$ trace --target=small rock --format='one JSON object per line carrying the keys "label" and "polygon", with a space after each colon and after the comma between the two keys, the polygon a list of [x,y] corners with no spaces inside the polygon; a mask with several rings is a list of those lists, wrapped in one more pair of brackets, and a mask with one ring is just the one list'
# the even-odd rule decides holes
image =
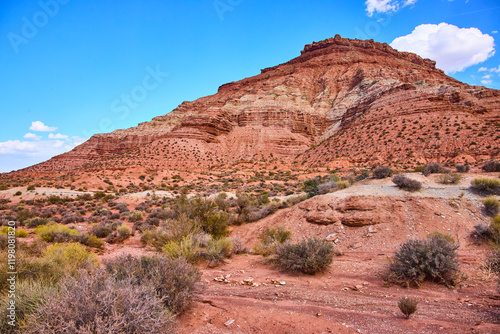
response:
{"label": "small rock", "polygon": [[284,281],[280,281],[279,284],[282,285],[286,285],[286,282]]}
{"label": "small rock", "polygon": [[325,238],[327,241],[332,241],[336,239],[337,233],[333,233],[329,235]]}
{"label": "small rock", "polygon": [[226,326],[229,326],[233,324],[235,320],[231,319],[227,321],[223,324]]}

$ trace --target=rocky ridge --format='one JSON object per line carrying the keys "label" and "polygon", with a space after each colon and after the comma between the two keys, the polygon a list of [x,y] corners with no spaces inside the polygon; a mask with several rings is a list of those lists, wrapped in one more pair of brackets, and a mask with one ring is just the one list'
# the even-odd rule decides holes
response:
{"label": "rocky ridge", "polygon": [[498,138],[500,134],[500,91],[467,85],[445,75],[443,71],[435,68],[435,62],[410,53],[400,52],[383,43],[336,37],[306,45],[300,56],[284,64],[264,69],[257,76],[222,85],[216,94],[190,102],[184,102],[171,112],[132,128],[94,136],[73,150],[36,166],[30,167],[28,171],[69,171],[77,169],[107,169],[141,166],[151,169],[205,169],[243,161],[259,159],[277,159],[285,163],[297,162],[305,165],[338,167],[356,164],[370,164],[388,161],[405,167],[432,160],[475,163],[499,155]]}

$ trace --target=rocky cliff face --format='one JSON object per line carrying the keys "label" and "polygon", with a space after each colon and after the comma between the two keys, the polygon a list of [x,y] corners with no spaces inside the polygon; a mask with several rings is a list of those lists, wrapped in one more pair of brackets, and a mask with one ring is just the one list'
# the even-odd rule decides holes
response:
{"label": "rocky cliff face", "polygon": [[412,164],[429,160],[466,160],[472,163],[499,154],[498,142],[500,115],[500,92],[482,87],[471,87],[447,76],[435,67],[435,62],[410,53],[399,52],[388,45],[371,41],[345,39],[338,36],[323,41],[306,45],[300,56],[286,63],[262,70],[260,75],[223,85],[215,95],[204,97],[192,102],[185,102],[168,114],[157,117],[134,128],[96,135],[72,151],[30,168],[37,171],[70,170],[77,168],[116,168],[139,165],[149,168],[178,168],[187,169],[206,168],[239,161],[274,157],[289,162],[296,160],[308,165],[332,165],[391,161],[402,164]]}

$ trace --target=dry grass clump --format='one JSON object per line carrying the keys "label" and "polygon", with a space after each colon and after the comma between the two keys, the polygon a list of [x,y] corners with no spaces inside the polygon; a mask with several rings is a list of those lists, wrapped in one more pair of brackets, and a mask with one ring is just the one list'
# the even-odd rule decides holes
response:
{"label": "dry grass clump", "polygon": [[494,217],[499,213],[500,209],[500,203],[496,197],[492,196],[491,196],[484,199],[483,200],[484,209],[487,215]]}
{"label": "dry grass clump", "polygon": [[439,182],[442,184],[455,184],[459,183],[461,179],[461,175],[457,173],[445,173],[439,176]]}
{"label": "dry grass clump", "polygon": [[400,310],[406,317],[406,319],[409,319],[411,315],[417,311],[418,301],[418,299],[413,297],[402,297],[398,302],[398,306]]}
{"label": "dry grass clump", "polygon": [[500,194],[500,179],[486,178],[475,178],[472,182],[472,188],[477,191],[482,193],[493,194]]}

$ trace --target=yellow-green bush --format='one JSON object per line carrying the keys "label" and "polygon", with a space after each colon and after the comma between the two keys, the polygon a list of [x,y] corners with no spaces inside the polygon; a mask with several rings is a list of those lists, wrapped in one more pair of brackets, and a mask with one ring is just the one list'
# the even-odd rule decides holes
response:
{"label": "yellow-green bush", "polygon": [[76,230],[75,230],[63,225],[51,224],[49,225],[44,225],[38,226],[35,230],[35,232],[39,237],[48,242],[62,242],[69,241],[74,236],[78,236],[80,233]]}
{"label": "yellow-green bush", "polygon": [[49,246],[43,253],[41,261],[45,263],[51,264],[58,268],[61,274],[75,275],[80,269],[91,269],[98,265],[99,262],[96,254],[87,251],[85,247],[78,243],[73,243],[63,244],[57,243]]}
{"label": "yellow-green bush", "polygon": [[492,196],[488,197],[483,200],[484,208],[487,214],[493,217],[497,215],[499,213],[500,209],[500,203],[496,197]]}
{"label": "yellow-green bush", "polygon": [[200,253],[198,244],[189,236],[185,236],[181,241],[170,241],[165,244],[162,249],[166,256],[172,259],[182,257],[186,259],[189,263],[195,263],[199,261],[200,257]]}
{"label": "yellow-green bush", "polygon": [[232,240],[224,237],[216,239],[211,239],[208,243],[206,251],[206,257],[208,261],[211,265],[215,265],[219,264],[223,262],[224,258],[230,258],[233,252]]}
{"label": "yellow-green bush", "polygon": [[[28,236],[29,234],[26,230],[22,229],[18,229],[16,228],[15,232],[15,236],[17,237],[24,238]],[[9,227],[8,226],[4,226],[0,228],[0,235],[8,235],[9,229]]]}
{"label": "yellow-green bush", "polygon": [[260,243],[256,244],[254,248],[254,252],[261,255],[266,256],[274,254],[278,245],[282,244],[291,238],[291,232],[286,230],[281,226],[279,226],[275,229],[271,229],[267,227],[265,229],[259,236]]}
{"label": "yellow-green bush", "polygon": [[481,192],[490,193],[499,193],[500,191],[500,179],[486,178],[475,178],[472,182],[472,187],[476,190]]}

